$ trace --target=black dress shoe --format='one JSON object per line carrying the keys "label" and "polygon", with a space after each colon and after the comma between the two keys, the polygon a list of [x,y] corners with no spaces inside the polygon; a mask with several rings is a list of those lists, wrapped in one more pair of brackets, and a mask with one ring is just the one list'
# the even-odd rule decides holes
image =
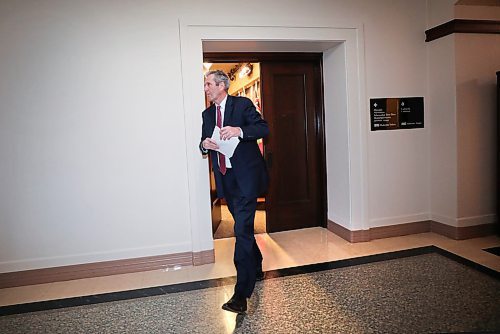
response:
{"label": "black dress shoe", "polygon": [[240,314],[244,314],[247,309],[247,302],[246,298],[242,297],[238,297],[233,295],[233,296],[229,301],[222,305],[222,309],[228,311]]}
{"label": "black dress shoe", "polygon": [[263,280],[265,276],[263,271],[257,271],[256,276],[256,281],[261,281]]}

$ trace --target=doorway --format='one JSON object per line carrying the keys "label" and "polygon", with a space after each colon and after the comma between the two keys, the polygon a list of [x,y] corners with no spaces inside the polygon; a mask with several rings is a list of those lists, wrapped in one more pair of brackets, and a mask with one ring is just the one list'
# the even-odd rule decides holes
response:
{"label": "doorway", "polygon": [[[179,20],[183,101],[183,108],[187,130],[185,135],[187,161],[189,220],[191,249],[195,252],[213,251],[214,245],[212,227],[210,222],[211,208],[209,198],[209,181],[207,177],[208,161],[201,157],[198,148],[201,130],[200,112],[205,105],[202,84],[202,71],[203,55],[207,53],[269,53],[322,52],[322,79],[324,87],[324,98],[327,169],[327,192],[328,223],[333,222],[349,230],[364,230],[370,228],[368,190],[369,179],[368,166],[368,148],[369,118],[366,114],[367,106],[364,40],[362,25],[337,25],[333,26],[328,23],[319,27],[317,22],[307,26],[291,24],[286,26],[264,25],[259,20],[254,24],[235,22],[228,17],[229,22],[222,24],[216,19],[204,17],[203,19],[191,18]],[[234,59],[223,59],[226,63]],[[248,61],[260,61],[255,58]]]}
{"label": "doorway", "polygon": [[[268,123],[271,133],[260,145],[268,166],[271,180],[269,190],[265,198],[259,199],[259,209],[256,215],[256,233],[273,232],[319,226],[326,227],[326,161],[324,127],[323,91],[322,76],[322,53],[204,53],[204,63],[211,63],[210,69],[220,69],[228,73],[231,79],[236,76],[240,78],[240,70],[249,64],[256,73],[241,84],[234,84],[232,80],[229,94],[246,96],[251,99]],[[231,216],[224,215],[224,204],[212,197],[212,222],[215,238],[220,237],[219,228],[233,227],[225,221]],[[214,191],[216,185],[210,184]]]}
{"label": "doorway", "polygon": [[[260,63],[240,62],[233,62],[225,63],[204,63],[204,72],[215,70],[220,70],[228,74],[230,81],[230,86],[227,94],[234,96],[243,96],[249,98],[253,103],[257,111],[262,114],[261,103]],[[225,201],[217,198],[216,193],[215,184],[211,160],[209,166],[211,192],[212,212],[212,222],[213,238],[218,239],[234,237],[234,221]],[[254,228],[255,234],[266,233],[266,212],[265,210],[266,198],[261,196],[258,200],[254,223]],[[257,142],[262,155],[264,155],[264,143],[261,138]],[[209,101],[206,99],[206,106],[209,107]]]}

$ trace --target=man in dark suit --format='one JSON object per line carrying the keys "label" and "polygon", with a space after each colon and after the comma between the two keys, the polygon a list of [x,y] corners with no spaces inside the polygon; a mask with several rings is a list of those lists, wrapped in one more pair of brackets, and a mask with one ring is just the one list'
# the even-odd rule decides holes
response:
{"label": "man in dark suit", "polygon": [[[234,258],[234,262],[237,272],[237,280],[233,297],[221,307],[225,310],[243,314],[247,308],[247,300],[252,294],[256,280],[263,278],[262,265],[262,256],[254,237],[254,220],[258,197],[267,191],[268,183],[268,176],[265,162],[257,144],[257,139],[263,138],[269,134],[269,129],[267,124],[256,110],[251,100],[247,98],[228,95],[229,79],[223,71],[211,71],[206,74],[204,88],[206,95],[213,104],[202,113],[203,122],[200,149],[203,154],[211,154],[218,197],[225,198],[235,222],[234,228],[236,239]],[[219,147],[211,138],[215,125],[220,127],[220,140],[227,140],[234,137],[238,138],[239,142],[231,159],[216,151]]]}

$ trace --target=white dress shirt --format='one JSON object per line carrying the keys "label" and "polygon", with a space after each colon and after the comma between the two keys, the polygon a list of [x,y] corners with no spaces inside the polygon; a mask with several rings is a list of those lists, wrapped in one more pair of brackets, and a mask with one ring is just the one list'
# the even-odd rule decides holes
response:
{"label": "white dress shirt", "polygon": [[[224,121],[225,107],[227,100],[227,94],[226,97],[221,101],[220,105],[221,115],[222,117],[221,122],[223,128],[224,126]],[[227,156],[225,156],[226,166],[226,168],[232,168],[232,166],[230,160]],[[216,103],[216,109],[218,105]],[[217,119],[216,121],[217,124]],[[216,117],[217,118],[217,114]]]}

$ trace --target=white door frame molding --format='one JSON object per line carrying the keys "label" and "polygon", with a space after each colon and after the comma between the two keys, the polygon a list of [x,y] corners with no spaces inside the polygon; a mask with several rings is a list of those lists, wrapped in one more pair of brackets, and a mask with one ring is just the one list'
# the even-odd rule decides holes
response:
{"label": "white door frame molding", "polygon": [[[344,148],[348,154],[346,166],[349,177],[347,189],[348,197],[344,215],[335,218],[337,223],[350,230],[364,230],[369,228],[367,216],[368,207],[367,170],[368,166],[367,139],[369,116],[366,110],[364,43],[362,25],[343,27],[319,26],[300,27],[296,26],[274,26],[230,24],[221,25],[217,23],[199,24],[184,19],[179,21],[183,101],[185,121],[186,151],[189,194],[190,222],[192,238],[192,252],[198,252],[213,249],[213,244],[207,159],[203,159],[198,149],[201,130],[201,112],[204,108],[203,82],[202,75],[203,52],[202,45],[203,41],[241,41],[245,42],[266,41],[317,42],[335,42],[343,45],[340,62],[325,56],[323,65],[325,69],[332,66],[341,71],[345,71],[343,78],[344,91],[342,103],[327,103],[328,98],[332,98],[330,92],[336,87],[330,87],[333,81],[325,80],[325,117],[330,113],[344,113],[347,124],[338,124],[344,128],[345,135]],[[335,175],[327,175],[328,184]],[[327,154],[327,160],[336,158]],[[327,137],[327,151],[330,144]],[[332,196],[331,188],[327,193]],[[328,218],[332,217],[329,211]]]}

